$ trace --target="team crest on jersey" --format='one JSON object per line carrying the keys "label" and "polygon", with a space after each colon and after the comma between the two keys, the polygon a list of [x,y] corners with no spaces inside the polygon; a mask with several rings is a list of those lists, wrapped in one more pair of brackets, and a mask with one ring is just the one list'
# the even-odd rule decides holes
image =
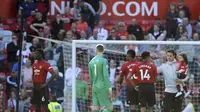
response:
{"label": "team crest on jersey", "polygon": [[41,69],[42,67],[43,66],[38,67]]}

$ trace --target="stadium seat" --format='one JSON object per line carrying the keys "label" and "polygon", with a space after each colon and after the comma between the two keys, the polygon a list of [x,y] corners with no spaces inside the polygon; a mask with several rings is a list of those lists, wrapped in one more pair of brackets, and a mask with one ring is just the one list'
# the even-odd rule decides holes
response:
{"label": "stadium seat", "polygon": [[149,20],[142,20],[141,23],[141,25],[147,27],[145,26],[150,26],[150,24]]}
{"label": "stadium seat", "polygon": [[101,20],[99,21],[104,23],[104,25],[108,25],[109,23],[109,21],[107,20]]}
{"label": "stadium seat", "polygon": [[150,25],[146,27],[145,30],[148,31],[150,31],[148,30],[152,27]]}
{"label": "stadium seat", "polygon": [[141,26],[141,27],[144,33],[145,32],[147,31],[145,26]]}
{"label": "stadium seat", "polygon": [[128,26],[132,24],[132,21],[130,20],[124,20],[125,24]]}
{"label": "stadium seat", "polygon": [[137,20],[137,24],[141,25],[142,21],[143,20]]}
{"label": "stadium seat", "polygon": [[6,24],[10,25],[16,22],[16,19],[7,19],[6,22]]}
{"label": "stadium seat", "polygon": [[10,26],[8,25],[3,25],[3,30],[10,30]]}
{"label": "stadium seat", "polygon": [[121,21],[117,20],[111,20],[109,23],[109,25],[115,25],[119,23]]}
{"label": "stadium seat", "polygon": [[105,29],[107,29],[109,32],[113,27],[114,29],[114,25],[107,25]]}
{"label": "stadium seat", "polygon": [[150,25],[154,25],[156,22],[156,20],[149,20]]}
{"label": "stadium seat", "polygon": [[0,76],[5,76],[5,73],[4,72],[0,72]]}

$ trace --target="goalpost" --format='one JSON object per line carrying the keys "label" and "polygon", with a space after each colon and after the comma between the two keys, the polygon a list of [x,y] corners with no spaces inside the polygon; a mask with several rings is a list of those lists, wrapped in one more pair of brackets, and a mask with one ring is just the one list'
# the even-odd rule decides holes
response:
{"label": "goalpost", "polygon": [[[75,74],[77,59],[77,48],[80,48],[88,50],[87,48],[89,48],[93,50],[95,50],[95,47],[90,45],[100,44],[111,45],[111,44],[116,45],[137,45],[135,46],[142,45],[147,45],[154,46],[154,48],[157,48],[159,45],[160,50],[164,50],[165,51],[167,49],[161,49],[163,48],[162,46],[169,49],[170,48],[174,49],[174,46],[181,46],[182,50],[186,50],[185,52],[189,52],[188,56],[189,54],[190,56],[190,52],[186,49],[183,47],[195,46],[199,46],[200,48],[200,42],[186,41],[113,41],[91,40],[73,40],[72,43],[72,77],[72,112],[76,112],[77,111],[76,94],[76,72]],[[121,53],[125,54],[126,52],[122,51],[124,52],[119,51],[115,51],[115,53]],[[185,51],[176,51],[179,52],[183,52]],[[197,102],[199,101],[198,99]],[[192,48],[194,47],[190,47]],[[148,48],[147,50],[149,50]],[[194,49],[190,49],[192,50]],[[90,59],[89,60],[90,62]]]}

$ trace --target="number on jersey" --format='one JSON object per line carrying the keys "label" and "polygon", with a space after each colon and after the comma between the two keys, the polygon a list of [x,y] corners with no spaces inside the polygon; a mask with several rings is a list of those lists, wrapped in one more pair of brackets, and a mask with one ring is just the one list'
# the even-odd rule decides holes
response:
{"label": "number on jersey", "polygon": [[141,80],[144,80],[146,78],[148,81],[150,78],[150,74],[149,76],[148,70],[145,70],[145,73],[141,68],[140,70]]}
{"label": "number on jersey", "polygon": [[97,75],[96,64],[94,64],[94,71],[95,77]]}

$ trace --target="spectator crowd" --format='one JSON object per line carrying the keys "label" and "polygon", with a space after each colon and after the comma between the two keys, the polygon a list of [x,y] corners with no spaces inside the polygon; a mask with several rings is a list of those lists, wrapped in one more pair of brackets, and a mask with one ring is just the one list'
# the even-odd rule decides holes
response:
{"label": "spectator crowd", "polygon": [[[102,0],[70,0],[70,4],[66,6],[63,14],[57,13],[54,18],[48,17],[49,7],[49,0],[19,0],[16,4],[16,9],[18,13],[15,19],[5,19],[1,18],[0,23],[0,89],[1,93],[0,98],[0,112],[12,112],[16,111],[16,91],[18,86],[20,86],[20,97],[19,106],[20,112],[29,112],[29,110],[34,110],[30,103],[32,90],[32,68],[34,52],[37,48],[42,48],[45,54],[44,57],[59,75],[49,86],[51,101],[60,103],[65,110],[70,109],[71,89],[72,81],[71,77],[72,73],[72,68],[64,68],[64,58],[69,57],[62,51],[65,49],[61,44],[34,38],[30,35],[40,36],[40,37],[62,41],[69,43],[73,40],[125,40],[134,41],[138,40],[149,41],[200,41],[200,16],[195,20],[191,20],[192,13],[188,7],[184,5],[183,1],[179,0],[178,4],[172,3],[169,6],[165,20],[158,18],[154,20],[138,20],[133,18],[130,20],[119,21],[113,20],[100,20],[100,14],[102,10]],[[194,103],[196,104],[200,103],[200,89],[198,84],[200,80],[200,46],[190,45],[186,46],[170,45],[107,45],[106,48],[115,51],[125,52],[131,49],[135,50],[138,56],[144,51],[150,51],[156,65],[158,66],[165,62],[166,62],[166,50],[170,48],[176,50],[176,53],[185,52],[189,58],[189,68],[191,75],[189,82],[190,87],[189,87],[193,94]],[[77,93],[77,106],[79,112],[85,112],[90,110],[91,97],[90,90],[89,77],[87,68],[88,60],[88,56],[95,56],[90,52],[85,52],[85,49],[83,50],[78,49],[77,56],[77,64],[76,71],[77,83],[76,87]],[[119,70],[125,59],[124,54],[117,54],[110,52],[106,52],[106,56],[108,57],[110,64],[110,80],[112,84],[113,92],[113,103],[115,112],[127,111],[129,107],[125,102],[125,93],[126,87],[123,87],[121,92],[116,86],[116,81],[119,77]],[[164,83],[160,75],[156,88],[157,105],[154,107],[159,110],[162,105],[163,91]],[[22,52],[22,67],[19,63],[20,42],[24,36]],[[17,85],[19,66],[22,68],[20,85]],[[62,97],[67,97],[68,101],[63,101]],[[200,110],[200,108],[197,104],[195,108]],[[55,101],[55,96],[59,100]],[[9,37],[11,41],[7,41]],[[24,25],[20,26],[22,22]],[[46,79],[48,80],[50,76]],[[64,89],[65,95],[63,92]]]}

